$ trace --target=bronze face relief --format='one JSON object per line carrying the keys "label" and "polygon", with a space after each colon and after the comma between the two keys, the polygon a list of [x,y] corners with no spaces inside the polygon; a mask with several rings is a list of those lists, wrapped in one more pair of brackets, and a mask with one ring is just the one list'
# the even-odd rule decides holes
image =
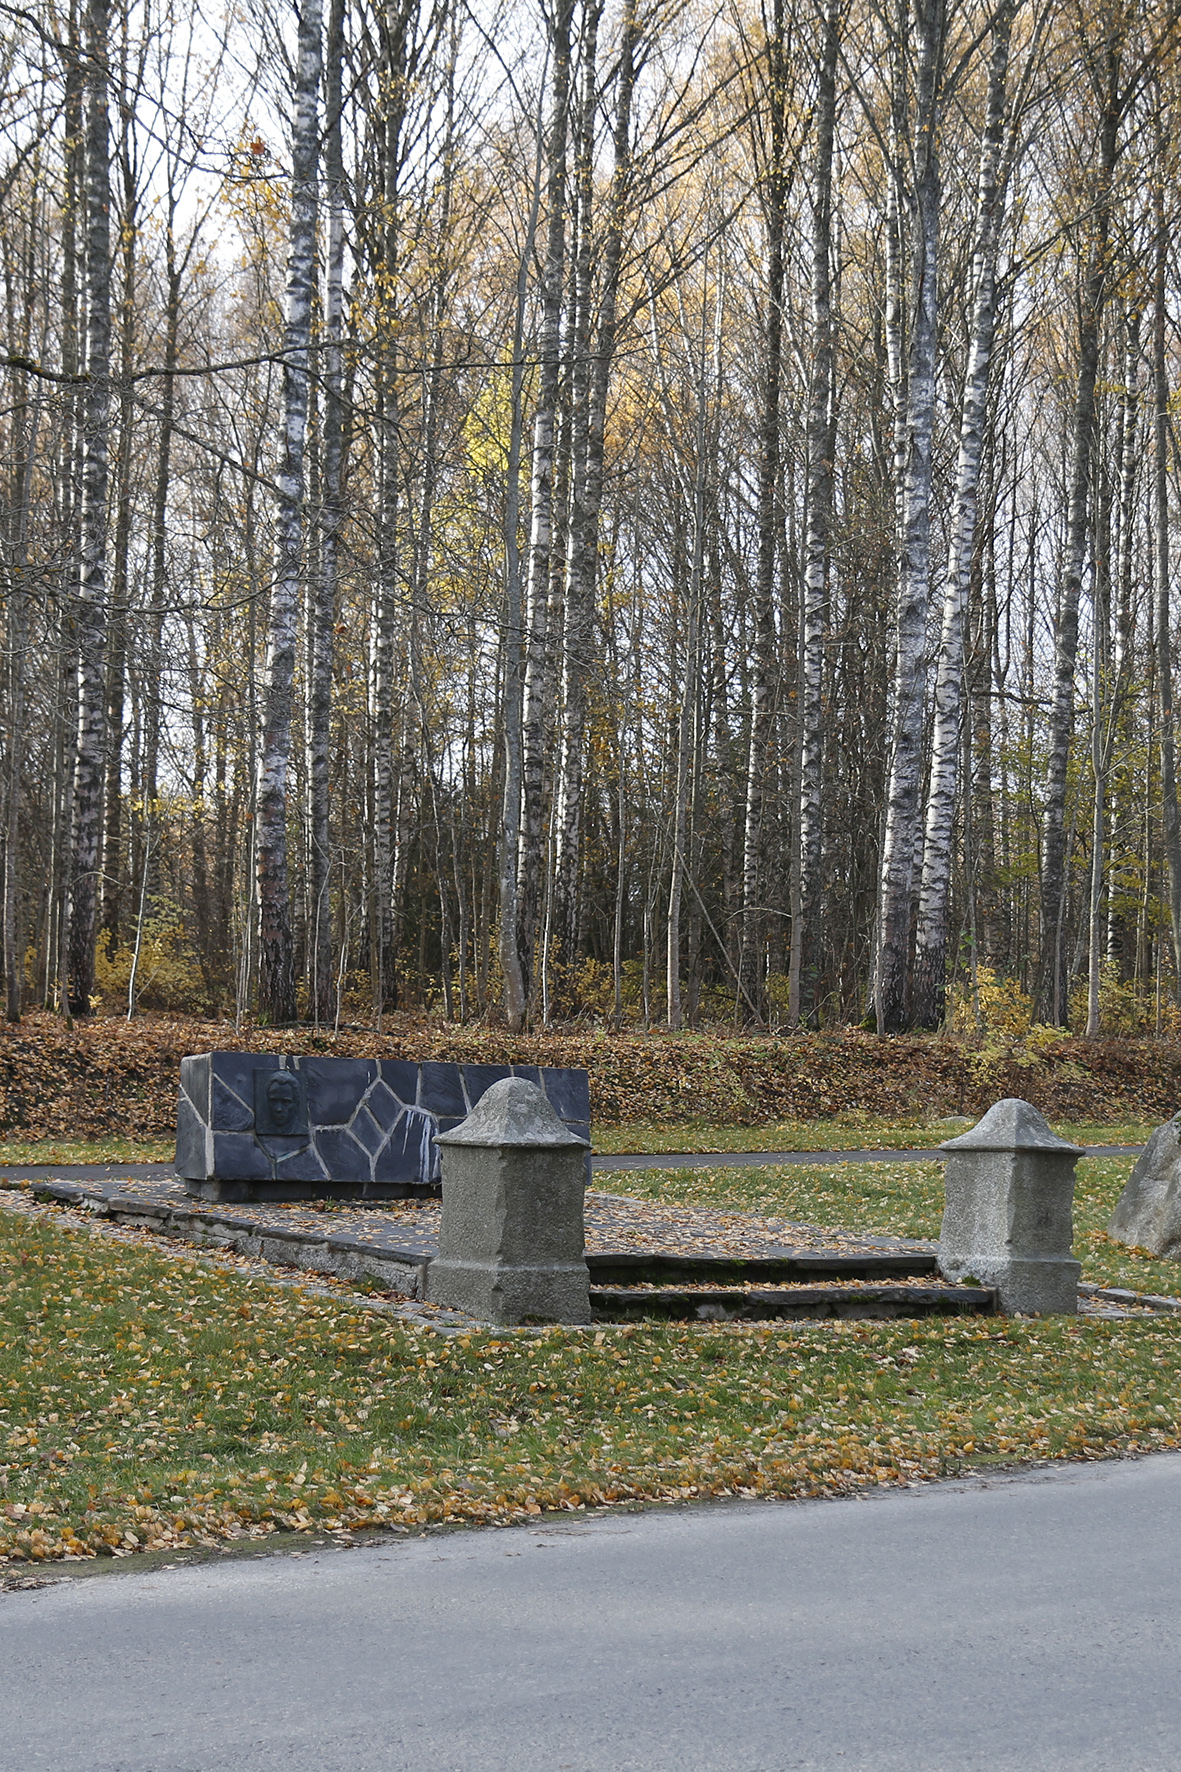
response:
{"label": "bronze face relief", "polygon": [[257,1070],[254,1077],[255,1115],[255,1131],[258,1136],[307,1137],[308,1131],[306,1103],[302,1079],[297,1072],[282,1070]]}

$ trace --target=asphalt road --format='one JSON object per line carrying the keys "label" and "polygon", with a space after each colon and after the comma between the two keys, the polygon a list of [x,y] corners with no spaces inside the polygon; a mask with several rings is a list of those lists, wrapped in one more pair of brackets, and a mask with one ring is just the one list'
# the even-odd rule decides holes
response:
{"label": "asphalt road", "polygon": [[944,1485],[838,1502],[746,1504],[407,1538],[384,1546],[144,1573],[127,1566],[108,1576],[0,1596],[0,1767],[6,1772],[506,1772],[779,1772],[800,1768],[918,1772],[1176,1771],[1181,1757],[1181,1454],[1141,1461],[1070,1467],[987,1483]]}

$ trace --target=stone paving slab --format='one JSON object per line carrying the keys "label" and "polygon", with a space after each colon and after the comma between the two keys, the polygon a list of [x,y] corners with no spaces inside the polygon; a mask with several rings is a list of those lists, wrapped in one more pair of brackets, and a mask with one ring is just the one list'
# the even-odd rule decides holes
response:
{"label": "stone paving slab", "polygon": [[[437,1252],[441,1205],[434,1201],[399,1201],[377,1206],[331,1204],[287,1206],[274,1203],[214,1204],[192,1199],[178,1179],[135,1178],[73,1180],[55,1175],[32,1182],[33,1193],[196,1243],[232,1247],[286,1265],[309,1267],[349,1277],[379,1278],[406,1296],[422,1298],[426,1265]],[[705,1257],[755,1258],[805,1251],[852,1255],[907,1254],[929,1256],[930,1243],[834,1233],[792,1221],[700,1207],[673,1208],[592,1192],[587,1196],[586,1245],[588,1254],[676,1253]]]}

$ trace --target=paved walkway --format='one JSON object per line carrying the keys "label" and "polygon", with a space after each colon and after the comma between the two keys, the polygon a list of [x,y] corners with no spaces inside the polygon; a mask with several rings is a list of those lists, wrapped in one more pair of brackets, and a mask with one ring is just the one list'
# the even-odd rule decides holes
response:
{"label": "paved walkway", "polygon": [[[823,1151],[620,1154],[597,1154],[592,1157],[592,1171],[598,1173],[705,1167],[843,1163],[914,1162],[939,1160],[936,1148],[893,1150],[854,1149]],[[115,1163],[103,1165],[44,1164],[36,1165],[0,1165],[0,1182],[55,1179],[82,1181],[106,1179],[167,1180],[173,1176],[172,1164]],[[1088,1146],[1087,1153],[1090,1157],[1138,1156],[1143,1146]]]}
{"label": "paved walkway", "polygon": [[1181,1758],[1181,1455],[1163,1455],[825,1502],[741,1504],[434,1534],[348,1551],[319,1550],[150,1573],[133,1566],[35,1591],[0,1594],[0,1649],[5,1667],[0,1772],[535,1772],[1110,1772],[1174,1772]]}

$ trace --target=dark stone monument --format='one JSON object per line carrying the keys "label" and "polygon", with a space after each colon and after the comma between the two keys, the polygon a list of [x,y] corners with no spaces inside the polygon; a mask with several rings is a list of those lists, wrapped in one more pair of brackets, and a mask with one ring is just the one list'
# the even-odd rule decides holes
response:
{"label": "dark stone monument", "polygon": [[589,1139],[589,1093],[587,1072],[576,1069],[251,1054],[221,1051],[181,1059],[176,1168],[192,1196],[218,1201],[296,1200],[327,1197],[378,1199],[439,1195],[440,1159],[435,1138],[464,1119],[493,1083],[516,1076],[538,1083],[559,1120],[578,1138]]}

